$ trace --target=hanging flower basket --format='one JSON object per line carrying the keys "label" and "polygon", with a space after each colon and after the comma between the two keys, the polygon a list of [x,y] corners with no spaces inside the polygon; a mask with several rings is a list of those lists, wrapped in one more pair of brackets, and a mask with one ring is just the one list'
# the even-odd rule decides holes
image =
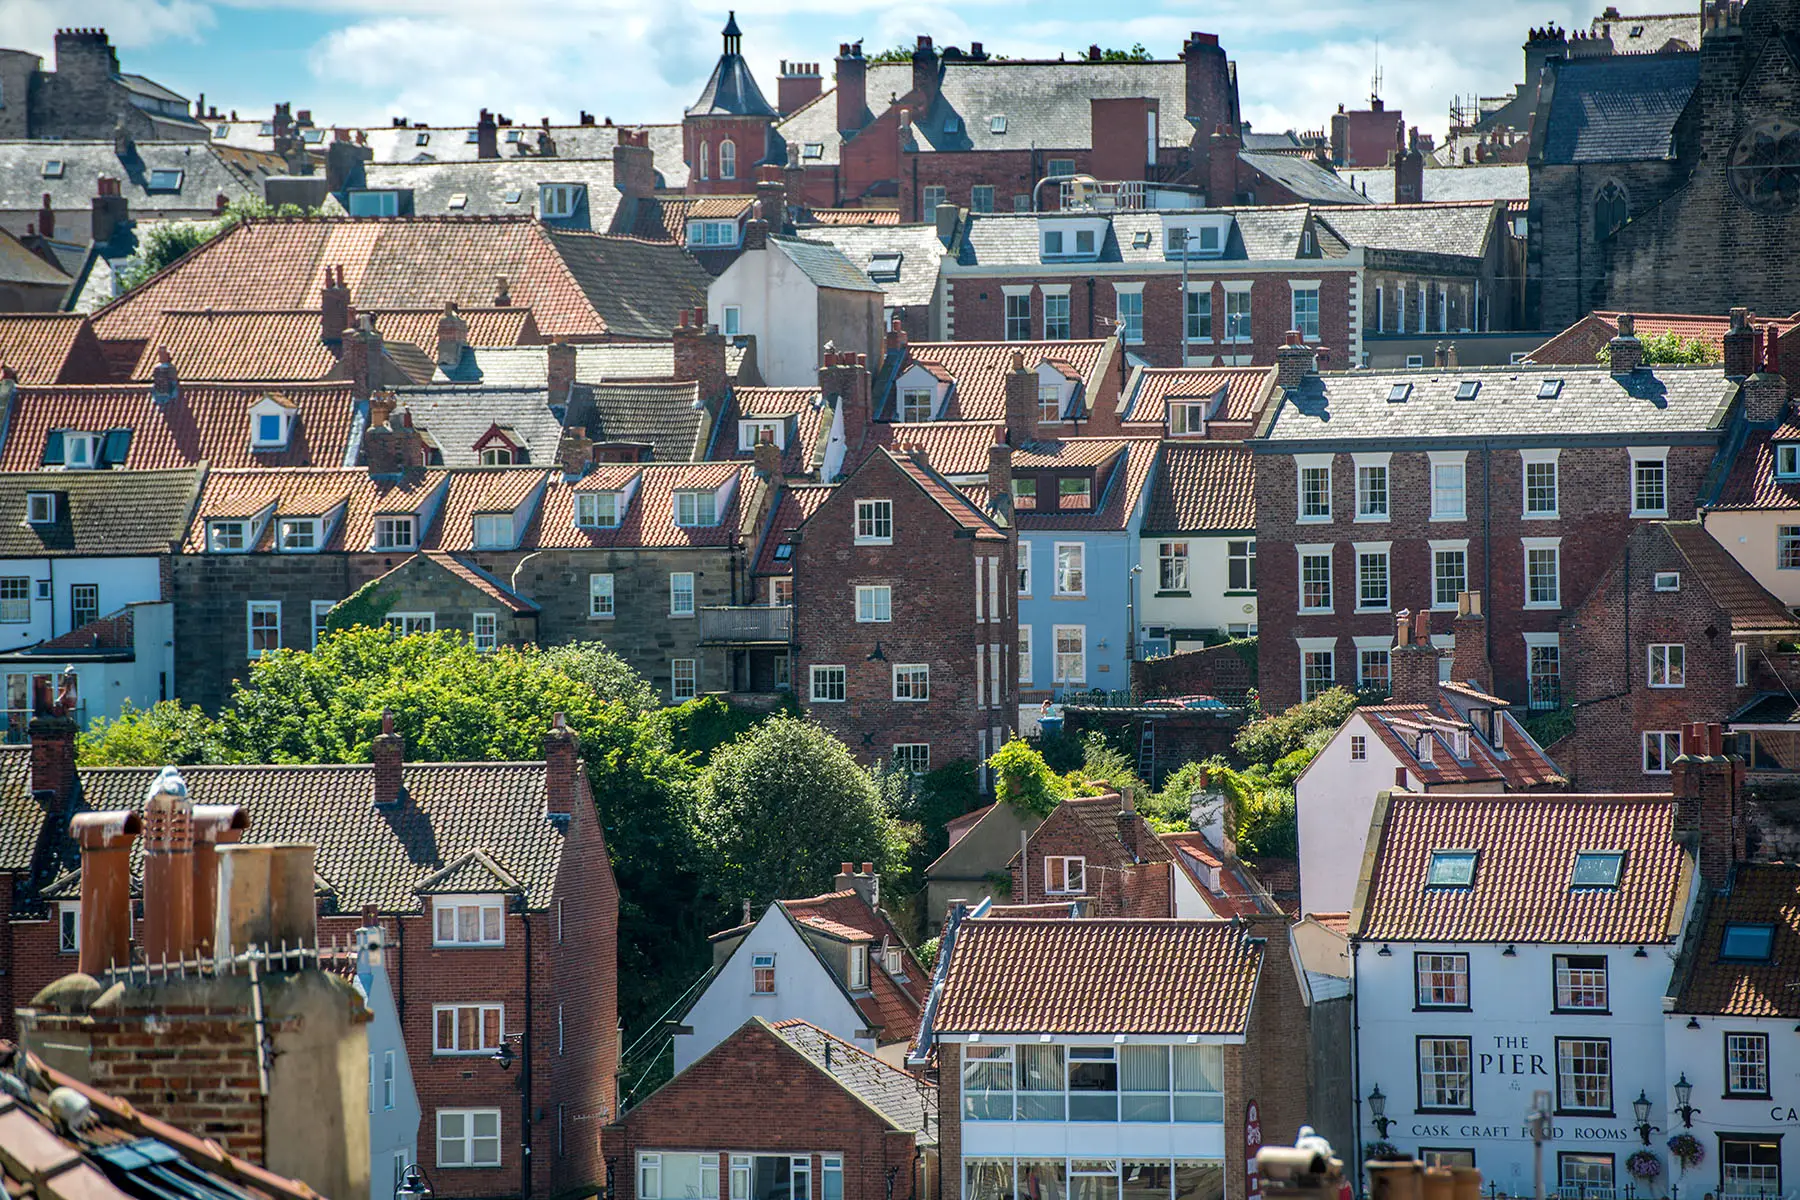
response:
{"label": "hanging flower basket", "polygon": [[1681,1164],[1684,1170],[1692,1167],[1704,1159],[1704,1150],[1702,1144],[1692,1134],[1683,1133],[1672,1136],[1668,1141],[1668,1148]]}
{"label": "hanging flower basket", "polygon": [[1631,1155],[1626,1163],[1629,1174],[1639,1180],[1647,1182],[1654,1180],[1662,1174],[1662,1161],[1652,1150],[1642,1149]]}
{"label": "hanging flower basket", "polygon": [[1383,1162],[1394,1161],[1406,1161],[1409,1156],[1404,1153],[1393,1143],[1383,1140],[1378,1140],[1368,1143],[1365,1147],[1365,1161]]}

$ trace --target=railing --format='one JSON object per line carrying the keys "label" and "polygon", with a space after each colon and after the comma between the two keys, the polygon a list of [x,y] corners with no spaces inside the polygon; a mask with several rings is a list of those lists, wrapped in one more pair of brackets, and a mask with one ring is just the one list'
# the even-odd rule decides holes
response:
{"label": "railing", "polygon": [[[29,739],[28,730],[29,724],[35,713],[31,708],[15,709],[10,708],[0,711],[4,713],[4,744],[12,745],[25,744]],[[85,705],[78,703],[68,714],[78,727],[86,729]]]}
{"label": "railing", "polygon": [[1059,207],[1063,211],[1095,211],[1140,210],[1145,207],[1144,181],[1138,180],[1108,181],[1093,181],[1082,179],[1070,179],[1060,183]]}
{"label": "railing", "polygon": [[766,606],[722,606],[702,607],[699,611],[701,641],[713,643],[785,643],[791,640],[792,622],[792,605]]}

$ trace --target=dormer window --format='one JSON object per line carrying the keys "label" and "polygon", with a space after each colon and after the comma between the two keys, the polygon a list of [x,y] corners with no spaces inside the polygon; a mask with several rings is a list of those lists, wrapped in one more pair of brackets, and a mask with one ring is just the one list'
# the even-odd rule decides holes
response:
{"label": "dormer window", "polygon": [[1581,851],[1576,854],[1570,886],[1574,888],[1617,888],[1619,884],[1623,858],[1623,851]]}
{"label": "dormer window", "polygon": [[1435,737],[1429,730],[1418,734],[1415,746],[1416,759],[1423,765],[1430,765],[1434,763]]}
{"label": "dormer window", "polygon": [[869,947],[865,945],[853,945],[850,949],[850,969],[849,990],[854,991],[866,990],[869,986]]}
{"label": "dormer window", "polygon": [[223,519],[209,521],[207,525],[207,544],[209,552],[220,553],[239,553],[248,551],[250,536],[250,521],[246,519]]}
{"label": "dormer window", "polygon": [[1133,233],[1132,242],[1132,249],[1146,249],[1150,247],[1152,234],[1150,230],[1138,230]]}
{"label": "dormer window", "polygon": [[768,440],[778,448],[785,448],[785,421],[766,419],[739,419],[739,450],[751,452],[760,441]]}
{"label": "dormer window", "polygon": [[738,226],[734,220],[697,220],[688,222],[687,229],[688,246],[721,247],[735,247],[738,243]]}
{"label": "dormer window", "polygon": [[277,546],[280,551],[286,553],[299,553],[316,551],[320,547],[321,539],[320,529],[322,522],[316,518],[280,518],[277,524]]}
{"label": "dormer window", "polygon": [[539,214],[541,218],[552,219],[567,218],[573,216],[586,191],[584,185],[574,184],[541,184],[539,190]]}
{"label": "dormer window", "polygon": [[1204,402],[1187,402],[1177,403],[1171,402],[1168,407],[1169,428],[1171,436],[1181,436],[1185,435],[1204,436],[1206,432],[1206,412],[1208,405]]}
{"label": "dormer window", "polygon": [[100,435],[91,433],[69,431],[63,434],[63,465],[69,469],[93,469],[98,463],[100,440]]}
{"label": "dormer window", "polygon": [[473,540],[475,549],[512,549],[515,533],[513,515],[506,513],[496,514],[477,514],[473,519]]}
{"label": "dormer window", "polygon": [[1454,756],[1459,760],[1465,761],[1469,759],[1469,731],[1458,729],[1452,735],[1452,747]]}
{"label": "dormer window", "polygon": [[521,130],[513,129],[507,131],[504,140],[510,144],[515,144],[521,141]]}
{"label": "dormer window", "polygon": [[54,493],[44,492],[32,492],[27,494],[26,519],[30,525],[44,525],[53,523],[56,519],[56,498]]}
{"label": "dormer window", "polygon": [[934,406],[934,392],[930,389],[907,389],[902,391],[898,408],[898,418],[901,422],[912,423],[930,421]]}
{"label": "dormer window", "polygon": [[1178,224],[1165,224],[1165,258],[1172,260],[1222,257],[1225,251],[1227,237],[1232,218],[1227,215],[1201,219],[1183,217]]}
{"label": "dormer window", "polygon": [[256,450],[272,450],[285,449],[289,443],[294,415],[293,410],[271,398],[265,398],[252,407],[250,413],[251,446]]}
{"label": "dormer window", "polygon": [[1058,484],[1059,502],[1058,506],[1060,510],[1086,509],[1091,507],[1092,499],[1092,480],[1086,477],[1060,479]]}
{"label": "dormer window", "polygon": [[1432,852],[1428,868],[1426,886],[1437,888],[1471,888],[1479,852],[1472,850],[1437,850]]}
{"label": "dormer window", "polygon": [[701,527],[717,525],[717,499],[715,493],[709,490],[685,490],[674,493],[674,520],[678,527]]}
{"label": "dormer window", "polygon": [[477,144],[479,141],[479,129],[469,129],[466,132],[465,142],[471,144]]}
{"label": "dormer window", "polygon": [[1777,443],[1775,448],[1776,454],[1776,476],[1785,479],[1800,478],[1800,443]]}
{"label": "dormer window", "polygon": [[482,466],[502,466],[513,465],[515,461],[515,451],[513,447],[504,443],[484,447],[480,453],[480,462]]}
{"label": "dormer window", "polygon": [[579,492],[575,498],[575,523],[578,527],[591,528],[615,528],[619,525],[620,515],[619,494],[615,492],[599,491]]}
{"label": "dormer window", "polygon": [[1014,507],[1018,509],[1035,510],[1036,506],[1037,482],[1035,478],[1027,477],[1015,477],[1013,484]]}
{"label": "dormer window", "polygon": [[1042,222],[1040,240],[1042,257],[1046,259],[1092,258],[1096,257],[1104,227],[1104,218],[1064,218],[1053,221],[1047,219]]}
{"label": "dormer window", "polygon": [[272,137],[274,133],[274,127],[272,122],[261,122],[258,128],[258,135],[262,137]]}
{"label": "dormer window", "polygon": [[417,545],[416,518],[410,515],[400,516],[378,516],[375,520],[373,549],[378,550],[413,550]]}

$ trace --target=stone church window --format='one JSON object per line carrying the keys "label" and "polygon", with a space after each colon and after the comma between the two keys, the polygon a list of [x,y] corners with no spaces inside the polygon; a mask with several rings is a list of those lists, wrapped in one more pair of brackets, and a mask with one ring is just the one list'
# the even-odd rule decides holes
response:
{"label": "stone church window", "polygon": [[1732,147],[1727,173],[1733,190],[1745,205],[1755,211],[1766,213],[1787,212],[1800,205],[1800,124],[1777,118],[1762,121],[1750,126]]}
{"label": "stone church window", "polygon": [[1594,231],[1596,240],[1603,241],[1610,239],[1627,220],[1627,203],[1624,191],[1615,183],[1609,182],[1601,189],[1596,198],[1594,208]]}

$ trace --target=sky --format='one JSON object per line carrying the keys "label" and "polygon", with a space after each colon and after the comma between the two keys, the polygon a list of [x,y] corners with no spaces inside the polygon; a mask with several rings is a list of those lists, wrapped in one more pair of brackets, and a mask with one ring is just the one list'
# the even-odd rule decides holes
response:
{"label": "sky", "polygon": [[[470,124],[483,106],[521,122],[573,123],[581,109],[624,123],[672,122],[696,98],[719,51],[726,6],[674,0],[0,0],[0,45],[50,55],[57,27],[104,26],[118,48],[123,67],[225,111],[266,117],[277,100],[311,111],[317,124],[382,124],[397,116],[437,125]],[[1551,22],[1582,29],[1599,6],[1552,0],[1484,0],[1479,5],[1428,0],[1126,0],[1116,7],[1080,0],[755,0],[737,7],[746,56],[771,102],[780,59],[819,62],[828,84],[838,43],[861,39],[868,53],[931,34],[939,47],[982,41],[989,52],[1015,57],[1074,56],[1091,44],[1124,48],[1140,42],[1157,58],[1174,58],[1189,30],[1214,32],[1238,67],[1241,108],[1254,130],[1324,130],[1337,104],[1365,108],[1378,63],[1385,104],[1425,131],[1442,134],[1453,96],[1508,94],[1521,78],[1526,29]]]}

